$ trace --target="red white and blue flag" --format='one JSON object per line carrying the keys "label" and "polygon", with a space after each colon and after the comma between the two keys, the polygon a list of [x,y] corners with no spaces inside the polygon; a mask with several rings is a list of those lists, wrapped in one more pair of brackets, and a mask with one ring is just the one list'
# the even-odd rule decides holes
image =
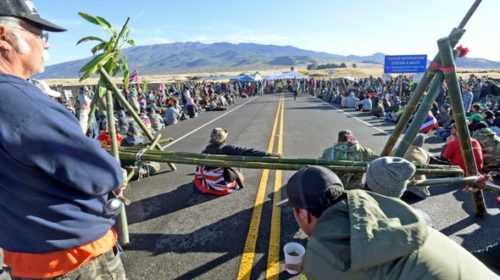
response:
{"label": "red white and blue flag", "polygon": [[139,75],[137,69],[136,69],[130,74],[129,78],[129,82],[132,83],[138,83],[139,77]]}
{"label": "red white and blue flag", "polygon": [[227,183],[224,178],[224,167],[208,167],[204,165],[199,165],[196,170],[194,180],[194,185],[200,192],[209,194],[218,195],[225,195],[230,193],[236,190],[237,185],[236,181]]}
{"label": "red white and blue flag", "polygon": [[433,112],[429,112],[421,127],[419,131],[419,133],[427,133],[434,129],[438,127],[438,122],[437,120],[432,113]]}

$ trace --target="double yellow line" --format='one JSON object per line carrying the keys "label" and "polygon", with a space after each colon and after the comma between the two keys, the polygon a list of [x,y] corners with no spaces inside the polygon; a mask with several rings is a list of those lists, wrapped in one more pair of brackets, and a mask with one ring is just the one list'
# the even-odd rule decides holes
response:
{"label": "double yellow line", "polygon": [[[242,280],[249,280],[254,262],[255,252],[263,206],[265,199],[269,170],[264,168],[261,178],[254,206],[249,230],[247,236],[237,279]],[[275,201],[280,199],[281,195],[280,189],[282,184],[282,170],[276,170],[274,185],[274,192],[272,204],[272,214],[267,266],[266,273],[266,279],[278,279],[279,271],[280,238],[281,208],[274,207]],[[270,153],[273,152],[277,136],[278,139],[277,153],[283,154],[283,141],[284,119],[284,98],[282,94],[280,98],[267,151]]]}

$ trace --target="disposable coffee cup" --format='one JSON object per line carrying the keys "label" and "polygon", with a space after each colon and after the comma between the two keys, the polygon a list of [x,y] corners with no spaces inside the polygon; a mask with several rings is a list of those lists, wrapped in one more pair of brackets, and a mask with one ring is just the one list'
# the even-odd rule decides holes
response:
{"label": "disposable coffee cup", "polygon": [[[300,244],[296,242],[290,242],[286,244],[285,244],[283,249],[284,251],[285,259],[285,263],[288,264],[301,264],[302,262],[302,258],[305,253],[305,247]],[[288,273],[293,275],[299,273],[299,271],[294,270],[286,269]]]}

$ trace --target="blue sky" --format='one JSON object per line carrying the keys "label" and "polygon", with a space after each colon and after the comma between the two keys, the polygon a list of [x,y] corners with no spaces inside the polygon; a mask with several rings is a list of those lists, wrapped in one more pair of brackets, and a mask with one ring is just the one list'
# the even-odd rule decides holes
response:
{"label": "blue sky", "polygon": [[[88,57],[93,43],[74,46],[80,38],[88,35],[107,36],[100,28],[85,21],[78,16],[79,11],[102,16],[119,28],[130,17],[131,37],[139,45],[194,41],[206,43],[221,42],[241,43],[246,42],[280,45],[290,45],[305,49],[344,55],[368,55],[378,52],[392,55],[415,54],[427,54],[432,58],[437,52],[436,40],[448,35],[452,28],[457,26],[474,1],[470,0],[421,0],[417,1],[401,0],[285,0],[222,1],[216,0],[69,0],[33,0],[41,16],[67,28],[67,32],[50,34],[50,59],[47,65]],[[466,26],[467,31],[459,43],[470,49],[468,57],[478,57],[500,61],[500,0],[483,0],[477,11]]]}

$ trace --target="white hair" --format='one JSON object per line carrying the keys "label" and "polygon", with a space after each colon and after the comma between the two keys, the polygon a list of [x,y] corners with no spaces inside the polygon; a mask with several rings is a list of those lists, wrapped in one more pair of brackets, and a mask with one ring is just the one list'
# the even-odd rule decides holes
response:
{"label": "white hair", "polygon": [[[27,54],[31,52],[31,48],[28,43],[25,37],[21,35],[20,34],[19,32],[15,32],[11,31],[11,32],[16,40],[18,51],[23,54]],[[21,29],[23,29],[21,25],[23,21],[19,18],[6,16],[2,16],[1,18],[0,16],[0,25],[2,25],[8,28]]]}
{"label": "white hair", "polygon": [[24,21],[16,17],[6,16],[0,16],[0,25],[2,25],[8,27],[18,28],[22,28],[21,23]]}

